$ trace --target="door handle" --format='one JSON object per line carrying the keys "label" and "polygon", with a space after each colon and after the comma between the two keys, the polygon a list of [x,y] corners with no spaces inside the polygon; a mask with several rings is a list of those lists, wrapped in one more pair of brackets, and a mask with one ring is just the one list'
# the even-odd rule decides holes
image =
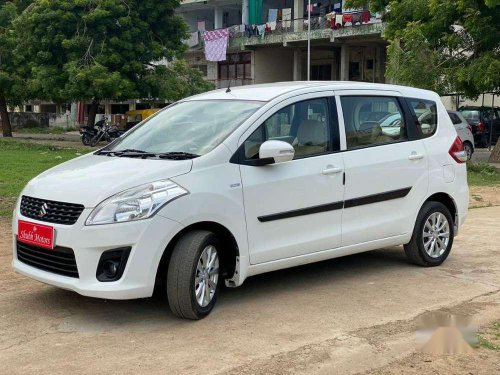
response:
{"label": "door handle", "polygon": [[327,166],[322,172],[323,175],[326,175],[337,174],[343,171],[343,169],[341,168],[331,166]]}
{"label": "door handle", "polygon": [[411,160],[419,160],[424,158],[424,155],[422,154],[417,154],[416,152],[412,152],[409,156],[408,159]]}

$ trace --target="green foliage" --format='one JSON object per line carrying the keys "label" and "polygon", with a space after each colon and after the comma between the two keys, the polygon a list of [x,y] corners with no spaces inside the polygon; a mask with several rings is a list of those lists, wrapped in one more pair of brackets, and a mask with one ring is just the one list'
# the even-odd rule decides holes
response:
{"label": "green foliage", "polygon": [[145,83],[152,72],[158,69],[150,63],[165,59],[170,60],[182,53],[185,47],[182,42],[186,35],[186,26],[181,17],[174,14],[174,10],[179,4],[178,0],[36,0],[17,20],[15,24],[18,41],[16,53],[26,58],[29,62],[30,77],[28,81],[28,89],[37,97],[57,101],[66,101],[71,100],[147,98],[151,97],[151,87]]}
{"label": "green foliage", "polygon": [[[483,92],[498,92],[500,88],[500,0],[369,0],[370,9],[377,11],[385,11],[384,20],[387,25],[384,37],[389,40],[387,76],[399,83],[430,89],[442,94],[460,92],[473,99]],[[360,0],[348,0],[347,5],[357,7],[362,6],[367,2]]]}
{"label": "green foliage", "polygon": [[28,96],[23,80],[21,78],[21,62],[13,53],[16,43],[16,36],[12,28],[12,23],[29,2],[25,1],[0,1],[0,97],[5,98],[10,105],[19,103]]}
{"label": "green foliage", "polygon": [[198,94],[215,88],[213,84],[204,80],[200,70],[189,67],[185,60],[175,60],[167,66],[158,66],[155,70],[151,70],[145,81],[146,85],[151,88],[152,97],[159,98],[163,98],[169,101],[176,101],[188,96]]}
{"label": "green foliage", "polygon": [[10,217],[16,198],[29,180],[44,171],[56,165],[91,151],[93,149],[80,147],[70,148],[64,148],[10,140],[0,139],[0,160],[2,160],[2,168],[0,168],[0,217]]}
{"label": "green foliage", "polygon": [[489,164],[485,163],[474,163],[468,162],[467,165],[468,177],[468,181],[469,185],[474,186],[495,186],[500,185],[500,170],[493,166]]}

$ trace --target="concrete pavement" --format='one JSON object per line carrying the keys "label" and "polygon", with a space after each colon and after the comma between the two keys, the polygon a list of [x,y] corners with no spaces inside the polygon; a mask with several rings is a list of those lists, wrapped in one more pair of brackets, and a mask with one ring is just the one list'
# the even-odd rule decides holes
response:
{"label": "concrete pavement", "polygon": [[500,235],[500,206],[471,210],[466,224],[457,238],[449,259],[439,268],[421,268],[407,263],[402,248],[390,248],[249,278],[241,288],[223,290],[215,310],[208,318],[197,322],[178,320],[170,313],[166,303],[153,299],[130,301],[110,301],[88,298],[36,282],[11,271],[11,240],[8,220],[0,221],[0,327],[0,372],[11,374],[37,373],[42,374],[144,373],[153,374],[290,374],[351,374],[379,369],[414,352],[418,344],[414,338],[419,319],[437,311],[468,316],[480,325],[500,319],[500,247],[497,242]]}

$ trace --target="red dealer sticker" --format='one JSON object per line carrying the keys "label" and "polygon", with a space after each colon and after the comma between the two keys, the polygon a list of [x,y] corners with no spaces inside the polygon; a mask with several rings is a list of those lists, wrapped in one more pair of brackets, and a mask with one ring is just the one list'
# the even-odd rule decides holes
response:
{"label": "red dealer sticker", "polygon": [[18,223],[18,232],[17,237],[18,241],[38,246],[43,248],[50,249],[54,249],[54,228],[50,226],[42,225],[19,220]]}

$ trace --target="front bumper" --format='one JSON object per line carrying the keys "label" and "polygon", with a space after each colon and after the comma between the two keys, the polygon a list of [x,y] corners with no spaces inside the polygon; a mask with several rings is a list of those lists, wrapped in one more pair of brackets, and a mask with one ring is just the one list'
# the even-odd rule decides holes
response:
{"label": "front bumper", "polygon": [[[80,278],[75,278],[59,275],[30,266],[18,260],[16,251],[17,223],[18,219],[46,225],[50,223],[36,221],[22,216],[16,211],[13,220],[13,269],[17,272],[39,281],[65,289],[71,290],[85,296],[112,299],[129,299],[150,297],[154,289],[157,268],[164,250],[172,238],[182,229],[182,225],[172,220],[156,215],[152,218],[134,222],[92,226],[85,226],[84,223],[91,210],[86,208],[79,218],[76,224],[70,226],[54,224],[55,232],[55,245],[73,249]],[[96,272],[99,260],[103,251],[128,246],[132,248],[123,275],[119,280],[112,282],[99,282],[96,277]]]}

